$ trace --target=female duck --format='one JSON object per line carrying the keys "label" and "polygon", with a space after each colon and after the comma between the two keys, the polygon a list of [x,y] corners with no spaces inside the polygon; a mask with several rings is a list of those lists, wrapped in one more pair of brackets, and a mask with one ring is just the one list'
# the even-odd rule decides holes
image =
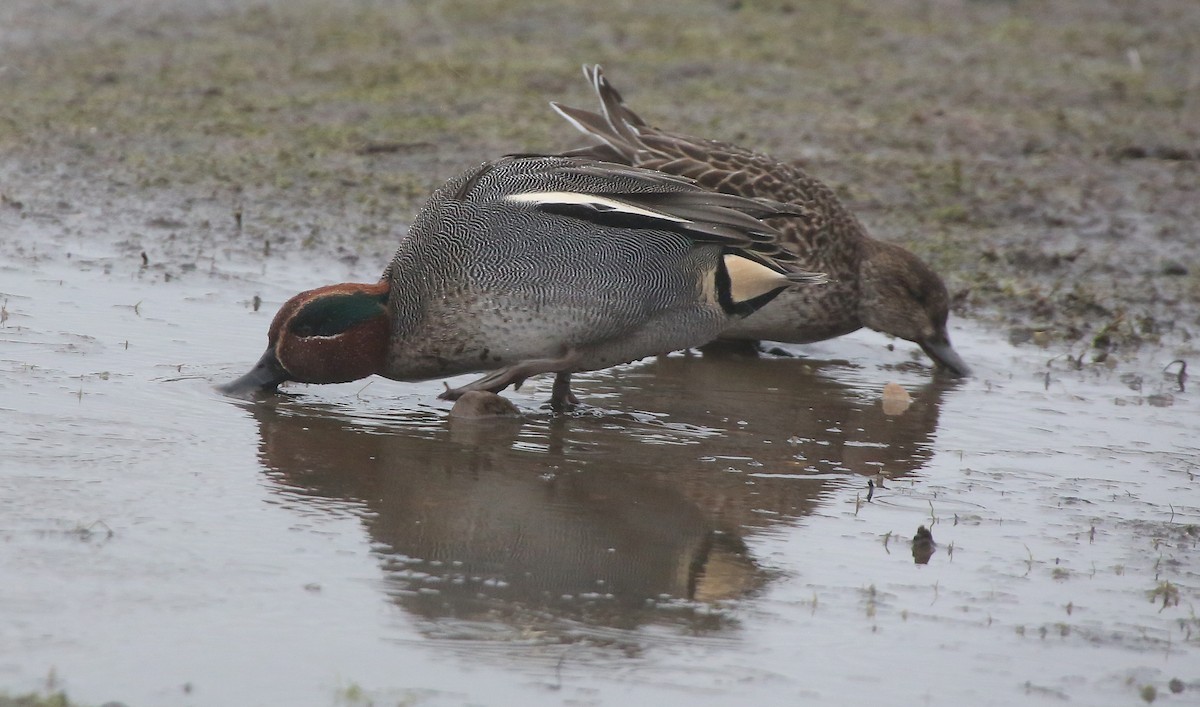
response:
{"label": "female duck", "polygon": [[282,382],[330,383],[351,381],[374,374],[408,382],[485,370],[491,373],[463,387],[446,390],[441,397],[455,400],[469,390],[497,392],[539,373],[557,373],[551,403],[556,410],[576,402],[569,389],[571,372],[593,370],[705,343],[736,319],[749,315],[792,285],[821,281],[821,276],[780,266],[793,256],[779,248],[778,233],[760,219],[785,214],[803,216],[803,208],[709,192],[682,178],[642,169],[577,158],[511,157],[468,170],[437,190],[419,213],[379,283],[332,285],[300,293],[283,305],[269,328],[267,350],[253,370],[222,389],[231,394],[273,389]]}
{"label": "female duck", "polygon": [[828,187],[799,168],[731,144],[679,135],[650,126],[628,108],[597,66],[583,69],[601,101],[602,115],[553,103],[552,107],[578,129],[603,144],[566,153],[652,169],[691,178],[704,187],[722,193],[764,198],[802,207],[805,215],[771,221],[782,233],[782,246],[797,256],[796,266],[827,273],[831,280],[825,287],[795,289],[782,294],[768,307],[723,331],[721,338],[806,343],[843,335],[865,327],[917,343],[936,364],[955,376],[969,376],[969,368],[951,346],[946,328],[950,301],[942,279],[914,255],[901,247],[873,239]]}

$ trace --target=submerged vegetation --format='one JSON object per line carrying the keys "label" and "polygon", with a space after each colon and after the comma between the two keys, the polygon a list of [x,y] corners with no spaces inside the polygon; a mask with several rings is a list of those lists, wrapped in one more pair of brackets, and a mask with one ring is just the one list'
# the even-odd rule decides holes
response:
{"label": "submerged vegetation", "polygon": [[61,692],[51,693],[30,693],[16,696],[0,693],[0,707],[84,707],[69,700],[65,693]]}

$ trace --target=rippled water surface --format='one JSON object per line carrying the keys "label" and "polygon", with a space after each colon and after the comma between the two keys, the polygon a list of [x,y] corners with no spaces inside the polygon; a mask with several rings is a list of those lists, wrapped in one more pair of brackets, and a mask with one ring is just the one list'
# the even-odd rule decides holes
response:
{"label": "rippled water surface", "polygon": [[[51,672],[76,701],[138,705],[330,705],[365,695],[381,704],[957,704],[1134,704],[1148,685],[1169,703],[1195,703],[1200,692],[1200,622],[1197,618],[1200,426],[1196,396],[1159,372],[1169,356],[1079,370],[1035,347],[1011,349],[1000,334],[959,322],[953,339],[979,375],[962,383],[935,382],[909,345],[866,334],[795,350],[802,358],[675,355],[578,377],[585,410],[557,418],[543,408],[550,381],[537,379],[512,395],[524,420],[449,421],[439,382],[406,385],[385,381],[303,388],[252,404],[224,399],[209,386],[241,373],[259,356],[273,309],[296,290],[325,282],[374,276],[378,265],[299,264],[281,256],[250,266],[213,257],[167,275],[121,247],[97,245],[80,236],[50,249],[20,249],[0,266],[0,577],[0,685],[17,692],[40,688]],[[915,402],[900,415],[883,414],[880,391],[891,381],[906,387]],[[923,524],[938,543],[930,557],[910,541]],[[18,238],[38,223],[11,224]]]}

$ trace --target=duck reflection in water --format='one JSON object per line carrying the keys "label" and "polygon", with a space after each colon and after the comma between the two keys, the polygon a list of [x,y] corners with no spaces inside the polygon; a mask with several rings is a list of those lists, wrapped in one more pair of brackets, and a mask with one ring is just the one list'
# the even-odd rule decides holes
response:
{"label": "duck reflection in water", "polygon": [[885,416],[872,395],[823,374],[819,362],[672,355],[652,362],[596,374],[579,382],[600,399],[608,392],[621,396],[621,409],[661,409],[655,399],[673,397],[671,423],[651,416],[589,414],[477,420],[447,419],[441,410],[412,411],[383,420],[363,418],[361,405],[346,412],[288,399],[250,405],[261,435],[260,458],[267,473],[291,499],[349,501],[365,505],[362,521],[383,566],[387,594],[401,607],[434,623],[456,619],[456,635],[474,636],[483,622],[492,638],[496,630],[547,631],[551,640],[566,640],[584,626],[632,629],[648,623],[688,623],[692,628],[721,629],[730,619],[712,606],[751,595],[771,576],[749,554],[745,538],[759,528],[792,521],[813,511],[837,481],[836,471],[903,478],[927,462],[945,383],[931,382],[904,416]]}

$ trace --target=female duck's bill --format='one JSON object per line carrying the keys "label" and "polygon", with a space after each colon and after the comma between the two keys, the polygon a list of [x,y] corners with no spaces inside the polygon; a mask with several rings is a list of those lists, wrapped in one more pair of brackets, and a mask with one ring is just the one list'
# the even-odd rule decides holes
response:
{"label": "female duck's bill", "polygon": [[971,375],[971,370],[951,344],[947,336],[943,335],[928,338],[918,342],[922,349],[935,363],[938,369],[956,377],[967,377]]}

